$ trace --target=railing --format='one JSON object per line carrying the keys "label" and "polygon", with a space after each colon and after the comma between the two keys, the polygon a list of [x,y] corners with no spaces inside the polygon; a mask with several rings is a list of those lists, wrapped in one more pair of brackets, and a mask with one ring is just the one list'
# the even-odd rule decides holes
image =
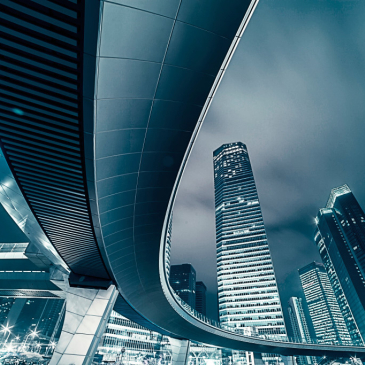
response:
{"label": "railing", "polygon": [[209,318],[200,313],[191,307],[185,302],[172,290],[173,293],[176,300],[185,311],[195,318],[211,326],[219,328],[223,330],[232,332],[243,337],[250,338],[290,343],[305,344],[335,345],[364,347],[364,345],[349,343],[330,343],[326,341],[322,341],[315,339],[311,339],[305,340],[297,338],[290,337],[285,334],[259,334],[255,328],[251,327],[252,329],[249,334],[243,334],[244,328],[240,327],[236,327],[221,323],[215,320]]}

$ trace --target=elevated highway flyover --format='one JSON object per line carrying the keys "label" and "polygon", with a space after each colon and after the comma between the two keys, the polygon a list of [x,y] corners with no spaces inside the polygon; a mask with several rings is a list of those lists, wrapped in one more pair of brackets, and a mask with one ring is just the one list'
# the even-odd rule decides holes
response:
{"label": "elevated highway flyover", "polygon": [[[254,0],[1,0],[0,115],[0,144],[10,170],[3,183],[13,204],[25,209],[33,228],[28,234],[34,250],[44,254],[60,272],[69,273],[69,297],[78,296],[91,301],[116,298],[115,308],[132,320],[148,328],[181,340],[187,339],[225,348],[286,355],[339,356],[365,356],[365,347],[296,343],[244,336],[217,326],[212,322],[183,308],[168,283],[165,270],[165,247],[167,228],[178,186],[194,142],[224,73],[257,4]],[[64,336],[55,361],[59,362],[72,338],[81,334],[71,328],[66,316]],[[95,340],[89,336],[90,340],[82,351],[91,355]],[[70,311],[70,318],[84,318],[82,314]],[[115,286],[117,295],[111,292]]]}

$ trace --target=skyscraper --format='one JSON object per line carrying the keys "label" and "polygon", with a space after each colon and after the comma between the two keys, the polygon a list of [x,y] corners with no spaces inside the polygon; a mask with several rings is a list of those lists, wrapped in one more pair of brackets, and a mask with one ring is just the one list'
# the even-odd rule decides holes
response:
{"label": "skyscraper", "polygon": [[199,312],[204,315],[206,315],[206,291],[207,289],[205,285],[202,281],[198,281],[197,283],[196,281],[196,302],[195,309]]}
{"label": "skyscraper", "polygon": [[[220,321],[223,326],[235,327],[237,332],[246,333],[254,332],[258,334],[286,336],[284,320],[272,260],[267,239],[256,187],[246,145],[240,142],[223,145],[213,152],[214,168],[217,266],[219,314]],[[277,363],[278,359],[275,355],[262,354],[264,362]],[[247,353],[247,358],[253,358],[253,354]]]}
{"label": "skyscraper", "polygon": [[245,144],[238,142],[223,145],[214,152],[214,178],[215,192],[217,256],[219,311],[221,324],[237,327],[255,327],[259,334],[273,334],[286,335],[281,305],[272,261],[255,183],[248,153]]}
{"label": "skyscraper", "polygon": [[309,313],[312,321],[316,337],[319,343],[351,345],[352,343],[344,318],[338,304],[327,274],[324,265],[314,262],[298,270],[306,301],[309,309]]}
{"label": "skyscraper", "polygon": [[[290,297],[288,304],[288,308],[290,323],[295,341],[302,342],[311,342],[311,337],[303,307],[302,298],[294,297]],[[298,365],[308,365],[316,363],[315,358],[308,356],[298,356]]]}
{"label": "skyscraper", "polygon": [[303,307],[302,298],[294,297],[290,297],[288,304],[288,310],[290,319],[290,323],[292,328],[293,334],[295,339],[304,342],[310,342],[311,338],[306,318],[304,312]]}
{"label": "skyscraper", "polygon": [[182,264],[180,265],[171,265],[170,270],[170,284],[171,286],[179,297],[192,308],[195,309],[196,292],[196,272],[191,264]]}
{"label": "skyscraper", "polygon": [[326,208],[320,210],[316,218],[317,227],[314,240],[318,248],[324,265],[328,274],[330,281],[350,334],[354,344],[363,344],[365,337],[365,214],[351,191],[346,184],[337,188],[332,189],[327,203]]}

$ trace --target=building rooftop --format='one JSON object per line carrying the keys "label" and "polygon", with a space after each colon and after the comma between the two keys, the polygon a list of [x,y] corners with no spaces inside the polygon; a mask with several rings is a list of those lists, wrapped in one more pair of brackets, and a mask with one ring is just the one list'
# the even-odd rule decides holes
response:
{"label": "building rooftop", "polygon": [[343,185],[332,189],[328,200],[326,206],[326,208],[333,208],[337,197],[343,195],[350,193],[351,193],[351,190],[346,183]]}

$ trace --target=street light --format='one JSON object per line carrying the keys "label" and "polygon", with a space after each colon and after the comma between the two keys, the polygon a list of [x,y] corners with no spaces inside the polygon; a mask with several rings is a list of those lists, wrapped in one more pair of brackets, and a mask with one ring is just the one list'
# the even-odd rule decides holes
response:
{"label": "street light", "polygon": [[46,348],[45,356],[46,355],[48,355],[49,351],[50,349],[52,354],[56,346],[56,342],[55,341],[51,341]]}
{"label": "street light", "polygon": [[10,329],[14,326],[10,326],[10,328],[7,324],[6,326],[2,325],[2,330],[0,331],[4,333],[5,336],[6,332],[8,334],[5,340],[4,345],[6,344],[9,337],[11,333]]}
{"label": "street light", "polygon": [[24,342],[23,343],[22,347],[25,349],[25,346],[28,340],[29,336],[31,336],[34,340],[34,336],[35,337],[37,336],[38,338],[38,332],[35,330],[31,331],[26,337]]}

